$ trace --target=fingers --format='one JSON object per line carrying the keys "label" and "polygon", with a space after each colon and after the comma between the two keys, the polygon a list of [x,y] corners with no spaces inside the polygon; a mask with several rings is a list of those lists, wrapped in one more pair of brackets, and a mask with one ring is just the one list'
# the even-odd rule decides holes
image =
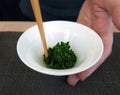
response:
{"label": "fingers", "polygon": [[[107,37],[109,38],[103,40],[105,40],[104,43],[105,41],[104,45],[105,45],[103,54],[101,58],[94,66],[90,68],[85,71],[82,72],[78,74],[68,76],[68,80],[67,80],[69,85],[74,86],[76,85],[79,80],[84,80],[90,76],[92,74],[93,74],[94,71],[103,63],[106,58],[110,55],[112,47],[112,37]],[[111,34],[112,36],[112,33]],[[109,40],[108,41],[108,39],[109,39]]]}
{"label": "fingers", "polygon": [[68,76],[68,80],[67,80],[69,85],[74,86],[78,83],[79,80],[83,81],[84,80],[90,76],[99,66],[99,63],[98,63],[89,69],[78,74]]}
{"label": "fingers", "polygon": [[74,86],[78,83],[79,80],[83,81],[84,80],[87,78],[97,69],[98,65],[96,65],[91,68],[78,74],[68,76],[68,80],[67,81],[69,85]]}
{"label": "fingers", "polygon": [[69,85],[74,86],[78,83],[79,80],[83,80],[82,81],[89,77],[92,73],[93,75],[93,73],[103,62],[110,54],[111,52],[111,46],[110,49],[109,48],[106,52],[105,50],[104,53],[100,60],[92,67],[88,69],[87,70],[82,72],[78,74],[68,76],[68,80],[67,80]]}
{"label": "fingers", "polygon": [[80,79],[77,77],[77,74],[73,75],[68,76],[68,80],[67,80],[69,85],[74,86],[75,86]]}

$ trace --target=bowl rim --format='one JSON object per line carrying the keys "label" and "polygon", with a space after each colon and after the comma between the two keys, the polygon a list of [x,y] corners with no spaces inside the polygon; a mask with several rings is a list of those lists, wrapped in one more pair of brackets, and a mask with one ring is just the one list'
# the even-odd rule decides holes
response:
{"label": "bowl rim", "polygon": [[[92,64],[81,70],[77,70],[79,69],[79,67],[67,69],[62,69],[58,70],[49,68],[45,68],[44,66],[43,71],[42,70],[38,70],[27,64],[27,63],[22,57],[20,54],[19,48],[19,44],[23,36],[24,34],[25,36],[25,33],[29,32],[33,27],[37,27],[37,25],[35,25],[29,28],[24,32],[22,34],[19,38],[17,44],[17,48],[16,46],[18,56],[22,61],[25,65],[34,70],[40,73],[46,74],[49,75],[61,76],[68,75],[76,74],[80,72],[84,71],[88,69],[94,65],[95,65],[102,55],[103,53],[104,48],[102,40],[99,35],[95,32],[92,32],[96,34],[94,35],[97,35],[97,38],[98,36],[101,41],[101,51],[99,56]],[[43,24],[48,23],[57,23],[55,22],[59,23],[57,22],[62,23],[60,22],[65,23],[71,23],[81,25],[88,29],[93,30],[91,31],[95,31],[86,26],[82,24],[74,22],[68,21],[64,21],[58,20],[60,21],[51,21],[43,22]]]}

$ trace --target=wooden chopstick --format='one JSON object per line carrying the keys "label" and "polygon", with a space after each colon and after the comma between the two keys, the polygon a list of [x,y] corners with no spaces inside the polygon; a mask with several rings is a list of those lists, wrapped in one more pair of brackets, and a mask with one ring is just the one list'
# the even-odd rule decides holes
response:
{"label": "wooden chopstick", "polygon": [[45,56],[48,57],[47,45],[46,42],[44,30],[43,25],[42,17],[40,7],[39,1],[37,0],[30,0],[31,2],[32,7],[36,21],[37,21],[38,26],[41,38],[44,50]]}

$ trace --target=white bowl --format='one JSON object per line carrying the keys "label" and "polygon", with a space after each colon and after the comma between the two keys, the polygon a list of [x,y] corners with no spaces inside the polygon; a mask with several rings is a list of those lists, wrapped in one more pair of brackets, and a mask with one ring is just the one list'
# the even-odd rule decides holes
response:
{"label": "white bowl", "polygon": [[48,21],[50,22],[45,22],[43,23],[44,27],[47,44],[47,47],[51,47],[55,45],[57,43],[62,41],[66,42],[69,41],[72,49],[75,53],[77,57],[77,61],[75,64],[75,66],[69,69],[61,69],[63,70],[53,69],[47,68],[44,62],[43,61],[43,55],[44,53],[42,44],[38,29],[37,25],[34,26],[30,28],[21,35],[18,41],[17,46],[17,51],[18,55],[25,65],[26,65],[32,69],[41,73],[47,74],[50,75],[54,75],[59,76],[75,74],[83,71],[91,67],[96,64],[96,63],[100,58],[102,56],[103,50],[103,43],[101,39],[97,34],[97,33],[92,30],[84,25],[73,22],[63,21]]}

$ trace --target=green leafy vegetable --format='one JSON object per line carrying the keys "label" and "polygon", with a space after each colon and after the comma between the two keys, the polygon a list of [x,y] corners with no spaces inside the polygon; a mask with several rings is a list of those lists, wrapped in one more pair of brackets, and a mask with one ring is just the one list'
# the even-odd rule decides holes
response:
{"label": "green leafy vegetable", "polygon": [[75,54],[71,48],[70,50],[70,46],[68,41],[67,43],[62,42],[61,43],[57,43],[53,48],[48,48],[48,57],[45,57],[45,55],[43,55],[44,59],[44,61],[46,64],[48,68],[59,69],[65,69],[73,67],[77,59],[76,55]]}

